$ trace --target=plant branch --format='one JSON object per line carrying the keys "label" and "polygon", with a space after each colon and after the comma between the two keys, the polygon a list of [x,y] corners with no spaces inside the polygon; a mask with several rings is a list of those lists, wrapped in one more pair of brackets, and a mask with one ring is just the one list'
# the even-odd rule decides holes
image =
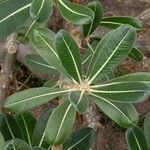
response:
{"label": "plant branch", "polygon": [[16,34],[15,33],[11,34],[7,39],[5,47],[6,45],[6,47],[2,61],[0,76],[0,99],[3,100],[7,97],[7,94],[8,96],[10,91],[9,89],[9,85],[13,78],[13,74],[14,64],[16,57],[16,52],[19,48],[18,42],[16,40]]}

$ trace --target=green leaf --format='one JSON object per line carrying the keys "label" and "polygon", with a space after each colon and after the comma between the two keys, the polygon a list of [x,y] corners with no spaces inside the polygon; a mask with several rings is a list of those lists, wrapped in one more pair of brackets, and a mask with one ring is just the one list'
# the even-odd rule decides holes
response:
{"label": "green leaf", "polygon": [[19,139],[13,139],[11,140],[10,140],[3,145],[2,150],[31,150],[31,148],[28,144],[23,141]]}
{"label": "green leaf", "polygon": [[71,90],[66,90],[57,88],[53,88],[41,87],[39,88],[31,88],[14,94],[10,96],[6,99],[4,104],[3,107],[12,111],[23,111],[28,110],[36,106],[38,106],[47,102],[61,95],[70,91]]}
{"label": "green leaf", "polygon": [[133,73],[118,77],[110,81],[111,82],[121,82],[119,81],[126,82],[141,82],[146,84],[150,86],[150,73],[146,72],[139,72],[137,73]]}
{"label": "green leaf", "polygon": [[115,82],[107,83],[100,85],[95,85],[91,91],[91,92],[100,97],[106,99],[110,101],[121,103],[136,103],[141,102],[145,100],[149,97],[150,93],[150,88],[147,84],[139,82],[124,82],[120,80],[121,81]]}
{"label": "green leaf", "polygon": [[70,2],[67,0],[58,0],[58,7],[61,14],[66,20],[75,24],[80,25],[86,24],[92,22],[92,21],[94,18],[94,14],[92,10],[85,6],[77,4]]}
{"label": "green leaf", "polygon": [[15,119],[10,115],[2,113],[0,113],[0,130],[3,136],[5,141],[7,141],[11,139],[16,138],[22,139],[22,134],[18,125]]}
{"label": "green leaf", "polygon": [[148,150],[146,140],[143,132],[139,127],[135,126],[135,127],[127,129],[126,134],[126,140],[128,145],[130,149],[131,150]]}
{"label": "green leaf", "polygon": [[63,145],[63,150],[89,150],[94,142],[95,140],[95,133],[94,129],[86,127],[87,128],[81,128],[80,130],[73,132],[66,142]]}
{"label": "green leaf", "polygon": [[100,25],[101,26],[109,27],[114,29],[124,24],[127,24],[133,26],[135,29],[140,30],[142,29],[142,22],[138,19],[133,17],[127,16],[112,16],[110,17],[104,17],[101,22]]}
{"label": "green leaf", "polygon": [[30,54],[26,56],[25,59],[25,64],[33,71],[35,71],[45,73],[50,74],[54,76],[59,76],[59,72],[53,67],[48,64],[40,55],[36,54]]}
{"label": "green leaf", "polygon": [[0,149],[2,149],[3,144],[4,146],[5,141],[3,136],[1,132],[0,133]]}
{"label": "green leaf", "polygon": [[147,143],[149,150],[150,148],[150,111],[146,116],[144,122],[144,133]]}
{"label": "green leaf", "polygon": [[88,75],[90,82],[94,81],[98,76],[100,77],[105,75],[108,73],[113,71],[127,56],[131,50],[135,41],[136,33],[136,32],[133,28],[133,27],[126,25],[124,25],[112,31],[107,34],[99,43],[96,49],[90,64]]}
{"label": "green leaf", "polygon": [[103,15],[103,9],[102,4],[98,1],[94,1],[90,3],[89,2],[88,6],[93,12],[94,10],[94,18],[91,23],[88,24],[83,26],[83,33],[85,37],[86,37],[93,33],[99,25],[102,19]]}
{"label": "green leaf", "polygon": [[76,112],[74,108],[70,102],[68,101],[63,102],[65,103],[59,104],[61,105],[57,107],[52,114],[49,119],[46,128],[46,136],[50,145],[58,145],[64,142],[69,136],[71,132],[75,119]]}
{"label": "green leaf", "polygon": [[32,137],[34,129],[36,122],[36,120],[31,113],[27,112],[22,112],[24,113],[19,113],[15,115],[15,118],[22,132],[23,138],[24,136],[24,141],[27,142],[31,147],[32,143]]}
{"label": "green leaf", "polygon": [[12,0],[2,0],[4,1],[0,1],[0,11],[1,9],[0,18],[0,37],[5,37],[14,32],[22,26],[26,21],[29,17],[29,10],[31,3],[32,0]]}
{"label": "green leaf", "polygon": [[144,56],[142,52],[138,49],[134,47],[131,52],[130,52],[128,56],[133,59],[139,61],[141,61],[142,60]]}
{"label": "green leaf", "polygon": [[48,109],[44,110],[37,122],[33,133],[32,144],[34,146],[39,146],[39,147],[43,146],[44,148],[48,148],[49,146],[45,138],[46,130],[46,126],[49,118],[52,112],[52,109],[50,108],[46,108]]}
{"label": "green leaf", "polygon": [[33,0],[31,4],[30,10],[30,14],[32,18],[41,23],[42,23],[48,20],[48,18],[52,15],[53,9],[51,0]]}
{"label": "green leaf", "polygon": [[72,91],[74,92],[70,92],[69,95],[69,100],[72,104],[77,110],[78,112],[83,113],[87,111],[89,104],[88,100],[84,92],[80,91]]}
{"label": "green leaf", "polygon": [[32,148],[32,150],[47,150],[44,148],[35,146],[35,147]]}
{"label": "green leaf", "polygon": [[41,28],[34,30],[34,34],[32,39],[32,43],[35,49],[40,56],[50,65],[54,67],[59,71],[65,74],[66,72],[64,68],[61,63],[57,53],[53,44],[54,44],[55,33],[52,31],[45,28]]}
{"label": "green leaf", "polygon": [[77,45],[74,40],[68,32],[64,30],[62,30],[57,33],[55,43],[58,54],[61,61],[64,67],[70,76],[78,82],[81,83],[82,79],[82,68],[80,56],[80,51]]}
{"label": "green leaf", "polygon": [[91,94],[91,98],[105,114],[114,121],[121,126],[127,128],[131,127],[136,124],[138,123],[139,119],[138,113],[137,112],[134,107],[130,104],[125,104],[127,103],[122,104],[110,102],[109,100],[102,98],[94,94]]}

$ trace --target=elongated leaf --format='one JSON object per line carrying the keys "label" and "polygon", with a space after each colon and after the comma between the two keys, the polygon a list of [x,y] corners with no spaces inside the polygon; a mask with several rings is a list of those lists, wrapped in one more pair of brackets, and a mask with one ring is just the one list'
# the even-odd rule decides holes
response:
{"label": "elongated leaf", "polygon": [[88,105],[89,104],[86,96],[84,92],[80,91],[73,91],[75,92],[70,92],[69,95],[69,101],[73,104],[71,105],[75,105],[74,106],[77,110],[78,112],[83,113],[87,111]]}
{"label": "elongated leaf", "polygon": [[107,34],[99,43],[97,47],[94,55],[91,62],[89,69],[88,77],[90,78],[90,82],[94,81],[97,77],[98,76],[103,76],[109,72],[110,72],[122,62],[127,56],[131,50],[133,46],[135,40],[136,32],[132,27],[127,25],[124,25]]}
{"label": "elongated leaf", "polygon": [[2,149],[2,147],[4,144],[5,143],[4,138],[1,132],[0,133],[0,149]]}
{"label": "elongated leaf", "polygon": [[36,54],[30,54],[26,56],[25,59],[25,64],[33,71],[41,72],[43,73],[47,73],[55,76],[59,76],[59,72],[53,67],[48,64],[40,55]]}
{"label": "elongated leaf", "polygon": [[83,26],[83,33],[85,37],[89,36],[89,35],[95,31],[95,30],[99,25],[102,19],[103,13],[103,9],[102,4],[98,1],[94,1],[90,3],[89,2],[88,6],[93,12],[94,10],[94,18],[91,23],[88,24]]}
{"label": "elongated leaf", "polygon": [[83,128],[77,131],[73,132],[66,142],[63,145],[63,150],[89,150],[94,142],[95,140],[95,133],[94,129],[86,127],[87,128]]}
{"label": "elongated leaf", "polygon": [[12,0],[4,0],[0,2],[0,12],[1,10],[0,17],[0,37],[4,37],[9,35],[10,34],[14,32],[22,26],[26,21],[29,17],[29,9],[32,0]]}
{"label": "elongated leaf", "polygon": [[43,146],[44,148],[48,148],[49,146],[45,138],[46,130],[46,126],[49,118],[52,112],[52,110],[53,109],[49,108],[47,109],[43,112],[38,120],[33,133],[32,144],[34,146],[39,146],[39,147]]}
{"label": "elongated leaf", "polygon": [[69,136],[71,132],[73,125],[73,124],[75,120],[75,116],[76,112],[73,106],[72,105],[69,101],[65,101],[64,103],[57,107],[55,111],[53,112],[48,121],[46,128],[46,134],[48,141],[49,144],[52,145],[58,145],[64,142]]}
{"label": "elongated leaf", "polygon": [[30,13],[31,17],[41,23],[47,21],[48,18],[52,15],[53,9],[51,0],[33,0],[30,8]]}
{"label": "elongated leaf", "polygon": [[22,112],[24,113],[19,113],[15,115],[15,118],[22,132],[24,139],[25,143],[26,141],[31,147],[32,143],[32,137],[34,129],[36,122],[36,120],[31,113],[27,112]]}
{"label": "elongated leaf", "polygon": [[66,90],[57,88],[53,88],[42,87],[38,88],[31,88],[17,93],[10,96],[6,99],[3,107],[12,111],[23,111],[28,110],[36,106],[38,106],[51,100],[61,95],[70,91],[71,90]]}
{"label": "elongated leaf", "polygon": [[56,36],[55,44],[56,46],[57,51],[60,59],[64,67],[70,76],[78,82],[81,82],[82,78],[81,76],[82,74],[82,68],[80,56],[80,52],[78,47],[74,40],[73,39],[67,31],[63,30],[61,30],[61,32],[60,30]]}
{"label": "elongated leaf", "polygon": [[128,75],[121,76],[114,79],[109,82],[118,82],[122,81],[123,82],[141,82],[146,84],[150,86],[150,73],[146,72],[137,72],[139,73],[126,74]]}
{"label": "elongated leaf", "polygon": [[149,97],[150,93],[150,87],[146,84],[138,82],[125,82],[122,81],[118,82],[114,82],[106,84],[94,86],[97,87],[93,90],[91,91],[95,94],[98,95],[98,96],[111,101],[121,103],[137,103],[145,100]]}
{"label": "elongated leaf", "polygon": [[141,61],[142,60],[144,56],[142,52],[138,49],[134,47],[131,51],[128,56],[131,58],[135,59],[133,60]]}
{"label": "elongated leaf", "polygon": [[135,126],[135,127],[127,129],[126,134],[126,140],[128,145],[130,149],[131,150],[148,150],[146,140],[143,132],[139,127]]}
{"label": "elongated leaf", "polygon": [[55,48],[53,44],[54,44],[54,39],[55,35],[52,31],[45,28],[42,28],[38,29],[37,31],[37,28],[34,32],[34,34],[32,40],[32,44],[33,44],[35,49],[40,56],[50,65],[54,67],[59,71],[65,73],[66,73],[66,72],[61,63],[57,53],[56,52]]}
{"label": "elongated leaf", "polygon": [[147,143],[149,150],[150,148],[150,111],[146,116],[144,122],[144,133]]}
{"label": "elongated leaf", "polygon": [[32,150],[47,150],[44,148],[35,146],[35,147],[32,148]]}
{"label": "elongated leaf", "polygon": [[31,150],[31,148],[28,144],[23,141],[19,139],[13,139],[11,140],[10,140],[4,144],[4,147],[3,145],[2,150]]}
{"label": "elongated leaf", "polygon": [[23,139],[22,134],[18,125],[14,118],[10,115],[4,114],[5,113],[0,113],[0,130],[3,136],[5,141],[7,141],[14,138],[18,138],[22,139],[22,137]]}
{"label": "elongated leaf", "polygon": [[142,28],[142,22],[138,19],[133,17],[127,16],[112,16],[110,17],[104,17],[101,22],[100,25],[102,26],[109,27],[114,29],[124,24],[128,24],[132,26],[138,30],[141,30]]}
{"label": "elongated leaf", "polygon": [[78,25],[81,25],[86,24],[92,22],[92,21],[94,18],[94,14],[92,10],[82,5],[77,4],[70,2],[66,0],[58,0],[58,7],[61,14],[66,20]]}
{"label": "elongated leaf", "polygon": [[91,94],[91,97],[92,99],[105,114],[114,121],[121,126],[127,128],[132,127],[134,125],[138,123],[139,118],[138,114],[135,109],[131,104],[125,104],[127,103],[123,104],[115,103],[111,102],[106,99],[100,97],[94,94]]}

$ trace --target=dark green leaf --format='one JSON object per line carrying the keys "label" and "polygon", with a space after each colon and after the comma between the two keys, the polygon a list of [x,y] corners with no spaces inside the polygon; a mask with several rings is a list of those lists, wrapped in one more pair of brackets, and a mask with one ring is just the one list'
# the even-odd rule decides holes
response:
{"label": "dark green leaf", "polygon": [[138,123],[139,119],[139,117],[137,112],[134,107],[130,104],[125,104],[127,103],[122,104],[116,103],[111,102],[106,99],[105,99],[93,94],[91,94],[91,98],[105,114],[114,121],[121,126],[127,128],[131,127]]}
{"label": "dark green leaf", "polygon": [[83,128],[77,131],[73,132],[66,142],[63,145],[63,150],[89,150],[94,142],[95,140],[95,133],[94,129],[86,127],[87,128]]}
{"label": "dark green leaf", "polygon": [[139,73],[126,74],[128,75],[121,76],[114,79],[109,82],[120,82],[118,81],[127,82],[141,82],[146,84],[150,86],[150,73],[146,72],[137,72]]}
{"label": "dark green leaf", "polygon": [[22,134],[20,129],[15,119],[10,115],[2,113],[0,113],[0,130],[6,142],[7,141],[11,139],[16,138],[22,139]]}
{"label": "dark green leaf", "polygon": [[98,76],[103,76],[112,71],[125,59],[131,50],[135,41],[136,33],[136,32],[133,28],[133,27],[126,25],[124,25],[120,27],[113,31],[108,33],[99,43],[95,51],[95,55],[94,53],[89,69],[89,71],[88,76],[90,80],[90,82],[94,81]]}
{"label": "dark green leaf", "polygon": [[31,17],[41,23],[47,21],[47,19],[51,16],[53,11],[52,4],[51,0],[33,0],[30,8],[30,13]]}
{"label": "dark green leaf", "polygon": [[66,90],[57,88],[53,88],[41,87],[39,88],[31,88],[14,94],[10,96],[6,99],[4,104],[3,107],[12,111],[23,111],[28,110],[36,106],[38,106],[47,102],[61,95],[70,91],[71,90]]}
{"label": "dark green leaf", "polygon": [[103,15],[103,9],[102,4],[98,1],[94,1],[90,3],[89,3],[88,7],[93,11],[94,11],[94,18],[91,23],[88,24],[83,26],[83,33],[85,37],[86,37],[93,33],[95,30],[99,25],[102,19]]}
{"label": "dark green leaf", "polygon": [[144,122],[144,133],[147,143],[149,150],[150,148],[150,111],[146,116]]}
{"label": "dark green leaf", "polygon": [[128,145],[130,149],[131,150],[148,150],[146,140],[143,132],[139,127],[135,126],[135,127],[127,129],[126,134],[126,140]]}
{"label": "dark green leaf", "polygon": [[114,29],[124,24],[128,24],[132,26],[138,30],[141,30],[142,28],[142,22],[138,19],[133,17],[127,16],[112,16],[110,17],[104,17],[101,22],[100,25],[102,26],[109,27]]}
{"label": "dark green leaf", "polygon": [[45,28],[40,28],[35,30],[34,29],[34,34],[32,39],[32,43],[35,49],[40,56],[50,65],[54,67],[59,71],[65,73],[66,73],[66,72],[60,61],[60,60],[54,46],[54,43],[55,33],[50,30],[49,30]]}
{"label": "dark green leaf", "polygon": [[121,103],[136,103],[141,102],[145,100],[149,97],[150,93],[150,88],[147,84],[139,82],[124,82],[120,80],[121,81],[116,82],[106,83],[101,85],[97,85],[93,86],[93,90],[91,90],[91,92],[100,97],[106,99],[110,101]]}
{"label": "dark green leaf", "polygon": [[14,32],[22,26],[26,21],[29,17],[29,10],[31,3],[32,0],[2,0],[4,1],[0,1],[0,13],[0,37],[4,37],[9,35],[10,34]]}
{"label": "dark green leaf", "polygon": [[22,112],[24,113],[19,113],[15,115],[15,118],[22,132],[23,138],[24,136],[24,141],[27,142],[31,147],[32,143],[32,137],[34,129],[36,122],[36,120],[31,113],[27,112]]}
{"label": "dark green leaf", "polygon": [[43,87],[50,87],[51,88],[58,87],[57,83],[55,81],[49,80],[48,81],[44,83]]}
{"label": "dark green leaf", "polygon": [[82,78],[82,68],[80,56],[80,52],[78,47],[74,40],[68,32],[64,30],[62,30],[57,33],[55,43],[58,54],[61,61],[64,67],[70,76],[78,82],[80,82],[81,84]]}
{"label": "dark green leaf", "polygon": [[52,112],[52,109],[50,108],[48,108],[44,111],[43,112],[37,122],[33,133],[32,144],[34,146],[40,146],[38,147],[44,146],[42,147],[47,148],[49,147],[45,138],[45,135],[46,131],[45,133],[47,123],[50,116]]}
{"label": "dark green leaf", "polygon": [[50,117],[47,124],[46,129],[46,134],[48,141],[49,144],[52,145],[58,145],[62,143],[67,139],[71,132],[75,119],[76,112],[74,108],[70,103],[69,101],[65,101],[65,102],[56,108]]}
{"label": "dark green leaf", "polygon": [[11,140],[10,140],[3,145],[2,150],[31,150],[31,148],[28,144],[23,141],[19,139],[13,139]]}
{"label": "dark green leaf", "polygon": [[77,4],[70,2],[67,0],[58,0],[58,4],[59,10],[61,14],[66,20],[78,25],[81,25],[86,24],[92,22],[92,21],[94,18],[94,14],[92,10],[82,5]]}

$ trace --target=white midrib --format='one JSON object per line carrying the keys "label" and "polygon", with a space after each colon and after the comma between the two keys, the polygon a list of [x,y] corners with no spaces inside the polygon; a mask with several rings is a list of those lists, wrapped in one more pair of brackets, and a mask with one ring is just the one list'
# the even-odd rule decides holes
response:
{"label": "white midrib", "polygon": [[139,143],[137,137],[136,139],[136,135],[135,135],[133,130],[131,128],[130,130],[132,131],[133,135],[134,136],[138,146],[139,150],[142,150]]}
{"label": "white midrib", "polygon": [[112,106],[122,114],[131,124],[135,125],[122,111],[119,110],[121,109],[119,109],[113,104],[106,99],[103,98],[94,94],[90,94],[93,95],[95,97],[96,97],[106,102]]}
{"label": "white midrib", "polygon": [[61,93],[59,94],[68,92],[73,91],[75,91],[73,89],[71,90],[58,91],[56,92],[48,93],[36,96],[25,99],[22,100],[11,104],[8,104],[7,107],[8,107],[21,103],[26,102],[32,99],[35,99],[40,97],[49,96],[56,94],[57,94]]}
{"label": "white midrib", "polygon": [[90,19],[91,21],[91,19],[88,15],[79,13],[74,11],[67,6],[62,0],[58,0],[63,6],[71,12],[77,15],[84,16]]}
{"label": "white midrib", "polygon": [[73,145],[66,150],[70,150],[74,147],[80,143],[90,135],[92,133],[87,134],[84,138],[83,138]]}
{"label": "white midrib", "polygon": [[73,63],[75,67],[76,72],[80,83],[82,82],[81,77],[79,72],[78,67],[76,63],[75,59],[70,49],[70,48],[62,35],[60,35],[62,38],[65,44],[66,45],[69,52],[71,56]]}
{"label": "white midrib", "polygon": [[78,106],[82,99],[84,92],[83,90],[80,95],[79,99],[76,105],[77,106]]}
{"label": "white midrib", "polygon": [[108,24],[112,24],[119,25],[119,26],[124,24],[115,22],[108,21],[104,21],[102,20],[100,24],[107,23]]}
{"label": "white midrib", "polygon": [[62,119],[59,129],[56,135],[55,141],[54,142],[54,146],[56,144],[57,140],[62,128],[64,122],[69,111],[72,105],[71,103],[66,110],[66,111],[63,118]]}
{"label": "white midrib", "polygon": [[111,93],[109,94],[114,93],[116,94],[121,93],[129,93],[142,92],[147,92],[149,91],[143,90],[134,90],[120,91],[115,90],[117,91],[109,91],[95,90],[91,90],[91,92],[98,93]]}
{"label": "white midrib", "polygon": [[130,28],[129,30],[123,38],[119,43],[113,52],[107,60],[97,72],[90,80],[89,82],[91,82],[92,84],[92,82],[98,75],[108,63],[113,56],[115,54],[119,47],[127,36],[130,31]]}
{"label": "white midrib", "polygon": [[47,42],[38,32],[38,31],[35,30],[36,33],[43,41],[52,51],[57,58],[59,59],[59,58],[56,52],[55,51]]}
{"label": "white midrib", "polygon": [[30,7],[31,3],[23,7],[12,13],[6,17],[1,20],[0,19],[0,23],[1,23],[5,21],[16,14],[24,10],[24,9],[28,9],[26,8]]}
{"label": "white midrib", "polygon": [[56,68],[52,67],[49,65],[44,64],[33,60],[29,58],[26,58],[29,60],[34,63],[38,64],[42,66],[44,66],[51,69],[55,69]]}
{"label": "white midrib", "polygon": [[43,0],[40,8],[37,14],[39,15],[44,5],[45,0]]}
{"label": "white midrib", "polygon": [[46,134],[46,130],[43,134],[39,144],[39,147],[41,147],[45,136]]}
{"label": "white midrib", "polygon": [[28,141],[30,146],[32,146],[31,140],[30,137],[28,130],[28,128],[25,120],[23,115],[21,113],[21,116],[23,120],[24,126],[25,124],[25,128],[27,135]]}

